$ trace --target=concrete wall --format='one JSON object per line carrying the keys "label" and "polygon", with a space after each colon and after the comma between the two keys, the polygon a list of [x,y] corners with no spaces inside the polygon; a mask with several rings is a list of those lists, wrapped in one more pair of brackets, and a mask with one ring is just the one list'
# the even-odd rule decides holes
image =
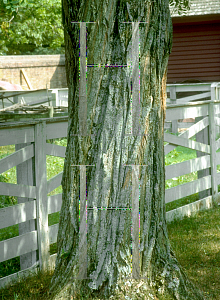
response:
{"label": "concrete wall", "polygon": [[11,83],[21,85],[23,89],[27,90],[28,88],[27,84],[21,72],[21,69],[24,69],[26,74],[32,85],[33,89],[52,88],[66,88],[67,86],[66,80],[65,63],[65,55],[25,55],[21,56],[20,55],[16,56],[0,56],[0,80],[5,80]]}

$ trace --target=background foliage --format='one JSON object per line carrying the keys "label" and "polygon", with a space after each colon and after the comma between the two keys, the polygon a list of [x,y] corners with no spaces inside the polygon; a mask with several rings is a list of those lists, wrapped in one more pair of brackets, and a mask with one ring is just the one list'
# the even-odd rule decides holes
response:
{"label": "background foliage", "polygon": [[27,0],[0,0],[0,37],[0,55],[8,55],[53,54],[59,54],[64,53],[64,41],[62,21],[61,10],[61,0],[37,0],[33,1]]}
{"label": "background foliage", "polygon": [[[64,38],[61,13],[62,9],[62,0],[0,0],[0,55],[15,55],[58,54],[62,54],[65,52],[64,47]],[[189,0],[170,0],[170,6],[173,11],[177,11],[181,14],[184,14],[189,8]]]}

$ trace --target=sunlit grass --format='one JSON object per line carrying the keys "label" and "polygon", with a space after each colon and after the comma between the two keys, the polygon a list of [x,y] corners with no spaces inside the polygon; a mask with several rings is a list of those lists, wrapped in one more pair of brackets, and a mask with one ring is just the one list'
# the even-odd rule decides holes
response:
{"label": "sunlit grass", "polygon": [[[189,218],[186,217],[182,220],[176,220],[168,224],[168,228],[170,243],[179,262],[184,269],[191,281],[199,288],[203,291],[207,300],[219,300],[220,290],[220,234],[220,225],[219,221],[220,213],[220,207],[215,207],[212,209],[196,213],[193,217]],[[45,274],[40,272],[38,275],[29,278],[7,288],[0,290],[0,299],[18,299],[27,300],[38,299],[47,300],[49,289],[49,284],[52,276],[49,272]],[[88,291],[78,291],[74,299],[99,299],[90,297]],[[129,290],[127,296],[129,296],[133,299],[131,294],[135,289]],[[121,298],[115,297],[115,299],[126,299],[122,294]],[[160,299],[166,300],[170,299],[169,297],[162,298]]]}

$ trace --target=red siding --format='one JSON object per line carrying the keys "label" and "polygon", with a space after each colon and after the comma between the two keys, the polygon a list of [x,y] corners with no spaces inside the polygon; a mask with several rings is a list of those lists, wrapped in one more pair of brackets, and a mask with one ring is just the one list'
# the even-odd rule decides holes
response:
{"label": "red siding", "polygon": [[207,82],[220,81],[220,20],[218,23],[194,24],[173,24],[173,45],[172,52],[169,59],[167,83],[180,83],[187,80],[188,82],[197,80],[203,82]]}

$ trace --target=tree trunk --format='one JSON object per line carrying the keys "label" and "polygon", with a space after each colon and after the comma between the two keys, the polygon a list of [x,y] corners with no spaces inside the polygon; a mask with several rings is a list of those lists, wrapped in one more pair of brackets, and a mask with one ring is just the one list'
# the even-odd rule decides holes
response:
{"label": "tree trunk", "polygon": [[[164,125],[166,100],[166,71],[172,44],[172,25],[168,0],[144,1],[82,1],[63,0],[63,19],[65,36],[67,81],[69,89],[69,121],[67,147],[62,183],[63,194],[58,236],[58,250],[55,270],[50,287],[51,299],[77,299],[77,291],[82,290],[90,291],[91,299],[109,299],[111,295],[119,295],[120,300],[133,291],[132,299],[136,299],[138,293],[149,297],[149,290],[153,291],[155,296],[169,295],[171,299],[205,299],[188,280],[176,259],[169,242],[166,223],[165,210],[165,171],[163,129]],[[80,92],[79,73],[79,25],[70,21],[97,22],[87,24],[87,65],[94,64],[109,65],[113,67],[87,67],[87,120],[88,136],[79,135],[81,126],[78,111],[80,110],[79,95],[83,95],[83,85]],[[132,43],[132,24],[122,22],[139,22],[148,22],[139,25],[140,41],[140,132],[134,134],[131,98],[137,92],[131,68],[122,67],[130,62],[130,51]],[[131,167],[123,165],[141,165],[138,176],[140,187],[140,257],[140,265],[133,265],[131,274],[131,227],[135,209],[138,209],[133,202],[134,173]],[[79,188],[83,174],[77,165],[92,165],[86,168],[87,194],[87,249],[81,247],[79,215]],[[79,248],[87,253],[87,269],[81,269],[80,264],[82,253]],[[132,245],[137,245],[137,227],[133,226]],[[133,208],[129,210],[116,209],[96,210],[91,207]],[[137,249],[133,249],[133,260],[137,259]],[[139,291],[133,289],[139,282]],[[81,219],[84,211],[81,206]],[[134,86],[131,90],[131,80]],[[133,57],[132,68],[135,63]],[[86,113],[86,109],[80,113]],[[83,58],[81,52],[81,63]]]}

